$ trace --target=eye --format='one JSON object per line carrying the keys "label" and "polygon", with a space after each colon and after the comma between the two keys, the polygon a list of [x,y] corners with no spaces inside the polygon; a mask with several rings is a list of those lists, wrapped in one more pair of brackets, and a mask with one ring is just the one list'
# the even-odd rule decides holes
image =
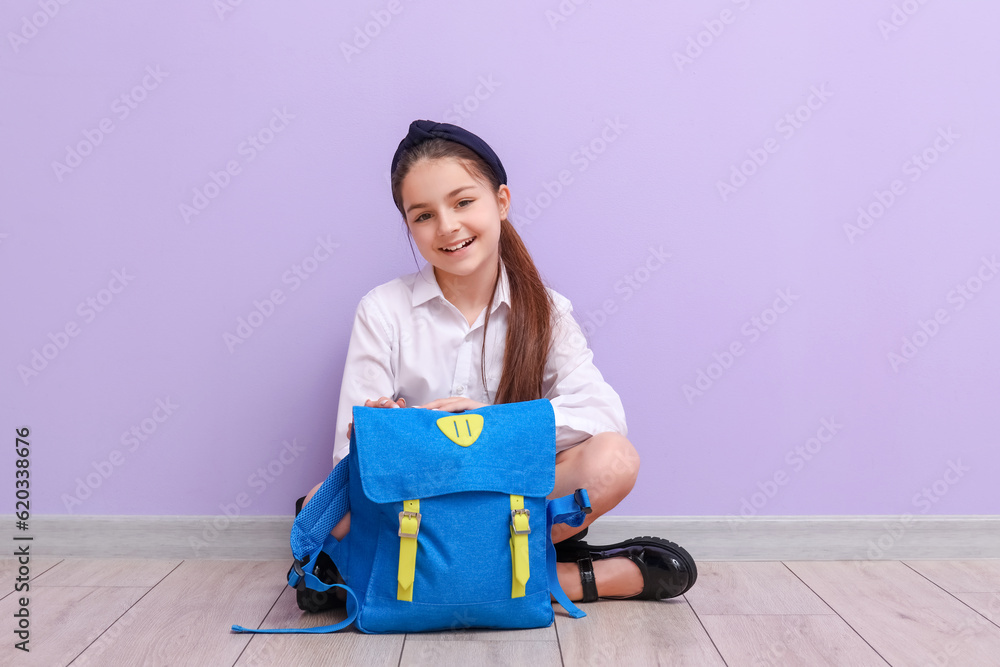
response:
{"label": "eye", "polygon": [[415,218],[413,222],[415,223],[424,221],[430,214],[425,212],[420,215],[416,218]]}
{"label": "eye", "polygon": [[473,199],[465,199],[458,202],[458,206],[460,207],[464,207],[467,205],[471,205],[474,201]]}

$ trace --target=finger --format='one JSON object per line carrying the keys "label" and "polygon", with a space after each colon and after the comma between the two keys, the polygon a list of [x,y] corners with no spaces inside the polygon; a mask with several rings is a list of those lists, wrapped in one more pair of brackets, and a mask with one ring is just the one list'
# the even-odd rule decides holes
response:
{"label": "finger", "polygon": [[353,422],[349,422],[349,424],[347,428],[347,438],[350,440],[352,436],[353,430]]}
{"label": "finger", "polygon": [[406,403],[405,399],[401,397],[398,401],[399,408],[400,407],[406,407]]}

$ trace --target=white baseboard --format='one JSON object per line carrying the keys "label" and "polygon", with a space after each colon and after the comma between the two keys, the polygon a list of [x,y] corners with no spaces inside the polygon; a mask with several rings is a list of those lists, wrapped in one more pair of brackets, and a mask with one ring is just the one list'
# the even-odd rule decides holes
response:
{"label": "white baseboard", "polygon": [[[734,518],[730,517],[602,517],[591,528],[586,540],[592,544],[607,544],[642,535],[660,536],[684,546],[696,560],[863,560],[1000,558],[1000,515],[975,515],[971,516],[807,516]],[[102,516],[47,515],[31,518],[32,554],[37,556],[127,558],[290,559],[289,536],[292,517]],[[8,525],[15,523],[12,515],[3,516]]]}

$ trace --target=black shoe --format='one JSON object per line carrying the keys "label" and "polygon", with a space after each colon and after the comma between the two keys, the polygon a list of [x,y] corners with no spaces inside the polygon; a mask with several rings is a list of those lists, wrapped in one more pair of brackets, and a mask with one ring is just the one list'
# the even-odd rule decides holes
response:
{"label": "black shoe", "polygon": [[[305,588],[296,590],[296,599],[298,607],[304,611],[315,613],[337,608],[346,608],[346,592],[341,589],[332,589],[328,591],[318,591]],[[324,552],[320,552],[311,572],[325,584],[346,584],[331,558]],[[305,497],[296,500],[296,517],[301,511]]]}
{"label": "black shoe", "polygon": [[680,596],[693,586],[697,578],[697,570],[694,560],[686,550],[676,544],[660,538],[644,536],[611,545],[597,546],[578,541],[575,551],[567,548],[557,554],[557,562],[578,562],[583,588],[583,602],[593,601],[599,598],[593,572],[593,561],[617,557],[626,557],[638,566],[642,575],[644,584],[642,592],[627,599],[659,600]]}

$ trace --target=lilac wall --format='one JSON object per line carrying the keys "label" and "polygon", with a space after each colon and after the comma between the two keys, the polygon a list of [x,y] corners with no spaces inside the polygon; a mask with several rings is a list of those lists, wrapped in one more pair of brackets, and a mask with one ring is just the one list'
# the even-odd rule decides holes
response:
{"label": "lilac wall", "polygon": [[[486,138],[505,161],[521,230],[548,282],[573,300],[604,374],[621,394],[645,468],[619,514],[997,514],[1000,287],[996,203],[1000,7],[986,3],[851,2],[571,3],[321,2],[74,2],[11,0],[0,11],[2,81],[0,267],[2,290],[2,423],[9,441],[18,425],[32,428],[33,512],[95,514],[217,514],[241,498],[244,514],[282,514],[329,470],[338,391],[353,309],[368,288],[416,268],[385,181],[392,152],[411,119],[427,117],[461,123]],[[247,339],[233,345],[224,338],[278,289],[280,300]],[[12,447],[4,446],[1,463],[11,479]]]}

